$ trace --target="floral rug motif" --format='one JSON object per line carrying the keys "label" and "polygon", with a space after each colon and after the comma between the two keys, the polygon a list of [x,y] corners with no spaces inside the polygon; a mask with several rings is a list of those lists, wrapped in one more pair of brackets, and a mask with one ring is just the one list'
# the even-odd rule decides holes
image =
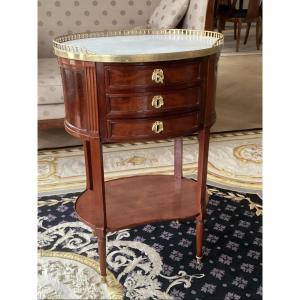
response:
{"label": "floral rug motif", "polygon": [[[107,235],[107,264],[113,278],[110,282],[119,282],[123,288],[124,299],[164,299],[227,300],[262,299],[262,202],[258,195],[236,192],[210,186],[208,190],[210,195],[205,226],[204,256],[201,264],[196,264],[195,253],[195,224],[193,220],[181,222],[164,222],[126,229]],[[38,205],[38,239],[39,249],[47,252],[70,253],[96,262],[98,259],[96,239],[89,228],[77,219],[74,209],[74,205],[79,193],[68,193],[57,195],[39,197]],[[86,295],[81,297],[76,289],[78,285],[84,286],[90,279],[92,290],[82,290],[89,294],[89,299],[98,299],[105,296],[106,291],[101,288],[99,275],[99,283],[87,265],[82,270],[78,266],[78,262],[68,261],[80,275],[79,283],[68,284],[70,295],[76,295],[77,299],[87,299]],[[55,290],[53,283],[47,282],[46,287],[49,295],[54,295],[52,299],[59,299],[59,291]],[[56,269],[61,270],[62,259],[58,258],[56,263],[52,261]],[[66,274],[62,271],[59,277],[65,279]],[[49,260],[40,265],[49,267]]]}
{"label": "floral rug motif", "polygon": [[70,252],[45,251],[41,250],[38,253],[38,299],[73,299],[123,299],[123,289],[112,274],[108,271],[107,280],[107,284],[99,281],[99,263],[92,259]]}

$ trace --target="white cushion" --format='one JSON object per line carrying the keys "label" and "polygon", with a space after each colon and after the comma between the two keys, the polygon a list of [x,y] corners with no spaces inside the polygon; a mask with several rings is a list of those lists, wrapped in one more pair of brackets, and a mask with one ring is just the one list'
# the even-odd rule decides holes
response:
{"label": "white cushion", "polygon": [[64,102],[63,97],[62,81],[59,68],[58,63],[56,58],[43,58],[38,60],[38,104],[56,104]]}
{"label": "white cushion", "polygon": [[192,29],[203,30],[205,29],[205,25],[207,8],[208,0],[191,0],[186,14],[183,23],[183,28],[188,29]]}
{"label": "white cushion", "polygon": [[181,20],[186,12],[188,7],[189,1],[190,0],[161,0],[161,1],[154,11],[149,20],[149,26],[154,29],[166,29],[175,28]]}

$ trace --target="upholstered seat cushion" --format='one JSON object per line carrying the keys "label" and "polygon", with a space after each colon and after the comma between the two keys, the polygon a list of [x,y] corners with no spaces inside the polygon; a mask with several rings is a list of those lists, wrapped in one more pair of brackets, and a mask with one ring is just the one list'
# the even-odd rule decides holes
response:
{"label": "upholstered seat cushion", "polygon": [[38,104],[58,104],[63,103],[63,96],[62,83],[59,69],[58,64],[56,58],[42,58],[38,60]]}
{"label": "upholstered seat cushion", "polygon": [[155,7],[157,6],[160,0],[38,0],[38,49],[39,57],[53,57],[52,39],[58,36],[71,33],[92,31],[111,30],[129,29],[138,26],[142,26],[146,24]]}
{"label": "upholstered seat cushion", "polygon": [[187,10],[189,2],[189,0],[161,0],[161,1],[154,11],[150,17],[148,24],[150,28],[157,29],[166,29],[175,28],[179,23],[183,17]]}
{"label": "upholstered seat cushion", "polygon": [[189,6],[187,12],[183,21],[183,28],[188,29],[204,30],[205,29],[205,25],[207,8],[208,0],[190,0]]}

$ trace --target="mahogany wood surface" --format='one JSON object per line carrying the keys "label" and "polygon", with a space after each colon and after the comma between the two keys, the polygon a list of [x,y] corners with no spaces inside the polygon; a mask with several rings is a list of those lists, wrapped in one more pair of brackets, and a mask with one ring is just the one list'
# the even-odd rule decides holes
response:
{"label": "mahogany wood surface", "polygon": [[[119,142],[131,140],[131,141],[160,139],[176,137],[177,136],[188,135],[192,134],[198,130],[199,126],[199,114],[196,112],[192,112],[194,113],[182,114],[173,116],[163,117],[159,116],[154,118],[140,119],[127,119],[107,120],[107,135],[103,135],[103,140],[106,140],[115,142]],[[163,131],[159,133],[152,132],[152,125],[157,121],[163,121]]]}
{"label": "mahogany wood surface", "polygon": [[[89,209],[89,214],[94,217],[94,221],[92,227],[98,239],[98,249],[100,260],[100,271],[102,276],[106,276],[106,240],[107,220],[105,194],[104,172],[103,167],[103,162],[102,145],[100,144],[98,139],[92,139],[88,140],[84,140],[83,144],[84,144],[85,161],[87,182],[86,185],[91,200],[89,207],[87,203],[83,204]],[[78,214],[81,215],[81,211],[77,211]]]}
{"label": "mahogany wood surface", "polygon": [[197,208],[200,212],[196,219],[196,256],[202,258],[202,245],[204,230],[203,222],[204,220],[207,203],[206,190],[207,167],[208,161],[209,137],[209,128],[204,128],[199,132],[198,139],[200,148],[198,152],[198,170],[197,179],[198,183],[196,193],[196,199],[198,199],[197,204]]}
{"label": "mahogany wood surface", "polygon": [[207,5],[206,13],[205,26],[205,30],[212,31],[214,30],[215,26],[216,11],[217,5],[217,0],[208,0]]}
{"label": "mahogany wood surface", "polygon": [[[171,175],[147,175],[143,176],[137,176],[113,180],[105,183],[106,199],[107,231],[114,231],[135,226],[157,222],[162,220],[187,219],[195,217],[200,214],[196,199],[197,182],[183,178],[180,183],[180,186],[176,186],[176,177]],[[76,210],[80,219],[95,230],[98,218],[94,211],[94,205],[93,194],[90,190],[86,190],[79,198],[76,203]],[[126,197],[123,195],[126,190]]]}
{"label": "mahogany wood surface", "polygon": [[[98,63],[78,61],[59,58],[64,91],[66,112],[65,127],[68,132],[83,141],[84,146],[87,182],[86,190],[76,202],[76,211],[80,219],[91,227],[98,238],[101,276],[106,276],[106,247],[105,237],[107,232],[154,222],[192,218],[196,218],[196,256],[202,257],[203,224],[207,202],[206,182],[209,136],[209,130],[215,121],[215,100],[218,54],[196,59],[151,63]],[[175,137],[174,152],[174,176],[151,175],[118,179],[104,183],[104,179],[102,145],[106,143],[142,141],[163,139]],[[198,181],[193,181],[182,177],[182,161],[183,153],[182,137],[198,132],[199,142]],[[164,79],[163,83],[152,81],[153,69],[163,69]],[[162,96],[163,106],[153,107],[153,96]],[[159,122],[160,126],[155,127],[155,122]]]}
{"label": "mahogany wood surface", "polygon": [[[160,62],[159,65],[164,72],[171,69],[178,78],[171,84],[152,83],[152,73],[157,63],[145,63],[143,67],[142,63],[120,64],[109,64],[86,62],[86,64],[72,60],[60,59],[61,71],[64,87],[65,109],[66,107],[65,128],[71,134],[80,138],[101,138],[102,142],[106,143],[129,140],[154,139],[168,138],[180,135],[188,135],[203,127],[210,127],[215,121],[214,103],[205,101],[206,93],[206,78],[208,71],[209,60],[216,59],[216,55],[212,55],[206,58],[197,59],[184,61]],[[151,82],[150,86],[141,88],[135,83],[136,77],[125,77],[124,82],[130,83],[133,87],[119,89],[118,83],[116,89],[111,85],[107,89],[107,77],[105,73],[106,68],[116,70],[120,68],[123,72],[128,64],[131,71],[136,70],[136,74],[139,74],[139,82]],[[154,134],[151,129],[153,123],[158,118],[164,121],[164,130],[158,134]],[[160,109],[152,107],[152,100],[155,95],[161,95],[164,99],[164,104]],[[184,68],[192,66],[188,83],[185,73],[180,71]],[[127,135],[132,129],[134,129],[134,134]],[[144,73],[143,70],[151,70],[151,72]],[[181,123],[176,121],[186,122],[186,125]],[[210,109],[204,109],[205,105]],[[175,122],[169,122],[172,118]],[[176,83],[180,81],[183,85]]]}
{"label": "mahogany wood surface", "polygon": [[[200,80],[200,68],[202,59],[195,59],[193,60],[185,60],[166,62],[134,64],[105,64],[104,66],[106,90],[108,92],[115,92],[121,90],[125,91],[138,89],[142,91],[145,89],[149,90],[152,87],[156,89],[171,85],[180,85],[196,83]],[[163,83],[158,83],[152,80],[152,75],[155,69],[159,69],[163,70]]]}
{"label": "mahogany wood surface", "polygon": [[[198,84],[194,87],[179,89],[164,89],[160,91],[144,93],[122,94],[109,94],[106,96],[107,118],[138,117],[136,116],[143,117],[165,113],[173,113],[177,111],[187,111],[200,109],[201,90]],[[157,96],[161,96],[164,104],[160,108],[155,108],[152,104],[152,99]]]}
{"label": "mahogany wood surface", "polygon": [[174,148],[174,175],[177,180],[177,181],[182,179],[183,175],[182,169],[183,163],[183,141],[182,137],[177,137],[176,139],[175,137]]}

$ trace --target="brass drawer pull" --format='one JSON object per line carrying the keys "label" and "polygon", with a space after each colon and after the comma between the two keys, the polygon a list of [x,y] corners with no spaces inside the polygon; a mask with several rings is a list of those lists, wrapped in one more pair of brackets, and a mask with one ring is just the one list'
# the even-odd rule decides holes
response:
{"label": "brass drawer pull", "polygon": [[157,83],[161,83],[163,84],[164,77],[163,70],[161,69],[154,69],[154,70],[152,74],[152,81],[156,82]]}
{"label": "brass drawer pull", "polygon": [[159,133],[163,131],[164,130],[163,127],[163,122],[161,121],[157,121],[153,123],[152,127],[152,131],[156,133]]}
{"label": "brass drawer pull", "polygon": [[160,95],[156,96],[155,95],[152,99],[152,106],[158,109],[159,108],[163,106],[164,104],[163,97]]}

